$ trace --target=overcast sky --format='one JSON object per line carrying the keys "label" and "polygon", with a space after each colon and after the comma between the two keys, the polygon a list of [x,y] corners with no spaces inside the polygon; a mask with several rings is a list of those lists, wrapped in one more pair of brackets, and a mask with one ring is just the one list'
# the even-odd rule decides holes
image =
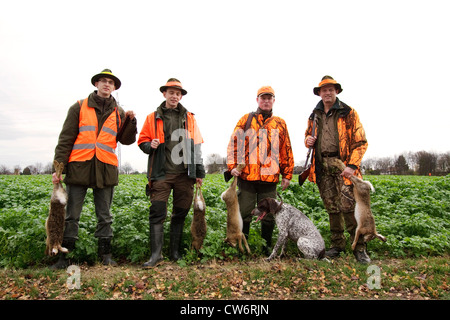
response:
{"label": "overcast sky", "polygon": [[[122,80],[122,87],[114,93],[125,110],[136,111],[139,132],[146,116],[157,108],[164,98],[158,89],[171,77],[177,77],[189,93],[180,101],[189,111],[194,112],[204,139],[203,156],[218,152],[225,157],[228,140],[239,118],[256,108],[256,91],[263,85],[271,85],[277,94],[273,112],[287,121],[296,164],[304,164],[307,151],[303,143],[307,118],[320,99],[312,91],[324,75],[331,75],[342,85],[343,91],[338,97],[356,110],[365,129],[369,145],[365,158],[399,155],[408,151],[449,152],[450,88],[449,1],[327,1],[245,1],[202,1],[198,0],[180,1],[25,1],[3,1],[0,13],[0,165],[25,167],[38,162],[45,164],[53,160],[55,146],[69,107],[79,99],[85,98],[95,89],[90,82],[91,76],[108,67]],[[122,164],[128,162],[139,171],[146,170],[147,156],[135,144],[122,147]]]}

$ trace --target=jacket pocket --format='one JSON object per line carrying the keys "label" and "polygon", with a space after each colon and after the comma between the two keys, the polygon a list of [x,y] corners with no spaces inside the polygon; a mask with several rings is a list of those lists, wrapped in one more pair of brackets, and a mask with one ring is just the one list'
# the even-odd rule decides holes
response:
{"label": "jacket pocket", "polygon": [[104,164],[104,185],[107,186],[113,186],[118,185],[119,180],[118,175],[119,175],[118,168],[112,165],[108,164]]}
{"label": "jacket pocket", "polygon": [[92,161],[85,161],[83,162],[72,162],[68,163],[67,168],[67,173],[65,179],[65,183],[68,184],[85,185],[89,185],[90,181],[90,176]]}

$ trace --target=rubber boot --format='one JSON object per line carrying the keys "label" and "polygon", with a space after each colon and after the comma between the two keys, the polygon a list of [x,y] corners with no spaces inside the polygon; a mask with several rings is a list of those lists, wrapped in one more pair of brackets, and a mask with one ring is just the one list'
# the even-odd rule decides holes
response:
{"label": "rubber boot", "polygon": [[171,222],[170,231],[170,258],[172,261],[176,261],[182,258],[181,254],[180,253],[180,249],[184,224],[184,220],[182,221],[178,221],[174,222],[174,221]]}
{"label": "rubber boot", "polygon": [[[69,260],[67,257],[67,253],[60,252],[58,255],[58,259],[57,262],[49,267],[52,270],[66,269],[70,264]],[[66,248],[70,252],[74,250],[75,246],[76,239],[72,239],[71,237],[70,239],[66,238],[68,239],[63,239],[62,246],[62,247]]]}
{"label": "rubber boot", "polygon": [[266,243],[263,247],[263,253],[267,256],[269,256],[271,254],[271,250],[270,249],[272,245],[272,237],[274,226],[273,224],[266,223],[262,222],[261,225],[261,236],[266,242]]}
{"label": "rubber boot", "polygon": [[108,237],[107,238],[103,237],[104,238],[98,238],[98,255],[103,265],[117,266],[117,264],[113,259],[112,261],[111,244],[111,239],[112,238]]}
{"label": "rubber boot", "polygon": [[164,240],[164,236],[163,223],[157,224],[150,224],[150,238],[151,256],[149,260],[142,265],[142,267],[147,268],[151,268],[156,266],[163,261],[162,250]]}

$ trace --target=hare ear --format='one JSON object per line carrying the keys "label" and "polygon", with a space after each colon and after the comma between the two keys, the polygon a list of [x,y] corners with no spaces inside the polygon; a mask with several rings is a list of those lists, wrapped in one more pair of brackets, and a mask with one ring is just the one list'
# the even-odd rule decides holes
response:
{"label": "hare ear", "polygon": [[55,169],[56,171],[59,165],[58,161],[54,160],[53,164]]}

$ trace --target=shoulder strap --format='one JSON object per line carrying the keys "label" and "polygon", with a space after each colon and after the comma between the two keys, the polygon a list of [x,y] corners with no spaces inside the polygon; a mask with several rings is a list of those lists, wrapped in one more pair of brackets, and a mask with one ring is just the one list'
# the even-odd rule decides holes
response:
{"label": "shoulder strap", "polygon": [[157,113],[155,110],[154,115],[154,125],[155,131],[154,135],[156,139],[157,136]]}
{"label": "shoulder strap", "polygon": [[247,121],[245,126],[244,131],[245,132],[251,127],[251,123],[253,118],[255,114],[255,112],[250,112],[248,115]]}
{"label": "shoulder strap", "polygon": [[[119,112],[118,107],[115,108],[116,118],[116,122],[117,132],[119,132],[121,128],[120,129],[121,125],[121,121]],[[127,120],[126,118],[125,121]],[[124,125],[123,127],[125,127]]]}

